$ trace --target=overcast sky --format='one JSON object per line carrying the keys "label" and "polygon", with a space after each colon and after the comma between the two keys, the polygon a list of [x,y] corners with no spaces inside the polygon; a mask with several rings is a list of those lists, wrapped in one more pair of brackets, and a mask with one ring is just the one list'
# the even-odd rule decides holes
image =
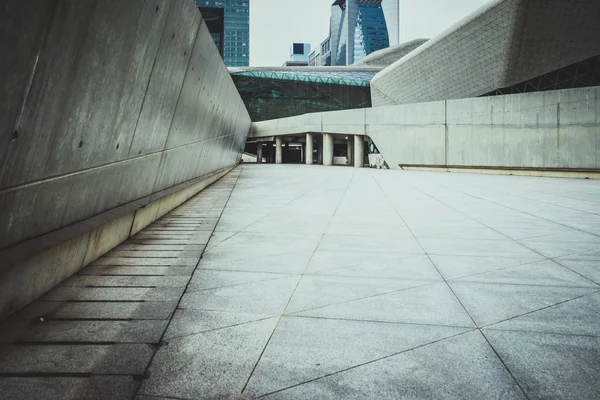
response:
{"label": "overcast sky", "polygon": [[[313,51],[328,36],[330,11],[333,0],[250,0],[250,66],[280,66],[289,59],[289,47],[294,42],[310,43]],[[401,42],[419,38],[429,38],[433,37],[460,19],[488,2],[490,0],[400,0],[401,26]]]}

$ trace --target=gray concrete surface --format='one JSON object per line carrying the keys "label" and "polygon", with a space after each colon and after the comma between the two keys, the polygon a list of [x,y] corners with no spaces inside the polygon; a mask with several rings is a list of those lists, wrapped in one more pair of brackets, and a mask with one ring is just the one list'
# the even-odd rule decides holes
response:
{"label": "gray concrete surface", "polygon": [[278,135],[299,135],[305,132],[330,133],[340,135],[366,134],[372,139],[390,168],[397,169],[406,166],[513,168],[574,170],[594,170],[592,177],[600,178],[600,87],[586,88],[452,100],[307,114],[300,116],[253,123],[249,137],[256,138]]}
{"label": "gray concrete surface", "polygon": [[[192,281],[192,275],[230,195],[239,174],[237,169],[181,206],[150,225],[22,310],[0,324],[0,399],[112,400],[132,398],[147,372],[148,366],[162,342],[165,332],[186,288],[195,289],[197,284]],[[176,331],[179,327],[175,323],[171,329]]]}
{"label": "gray concrete surface", "polygon": [[600,397],[600,272],[600,185],[596,181],[290,165],[251,164],[240,167],[178,209],[153,224],[0,326],[0,398],[5,399],[157,399],[269,398],[278,399],[591,399]]}
{"label": "gray concrete surface", "polygon": [[[0,94],[0,250],[59,229],[236,163],[243,149],[250,124],[249,116],[193,0],[157,1],[133,0],[119,3],[62,0],[54,2],[35,0],[24,6],[20,0],[3,1],[0,17],[0,46],[4,55],[0,67],[3,77]],[[4,267],[0,261],[0,277]]]}
{"label": "gray concrete surface", "polygon": [[600,307],[600,185],[595,181],[380,170],[298,165],[257,165],[245,165],[229,201],[138,392],[139,399],[164,398],[181,399],[262,397],[278,399],[401,398],[491,399],[504,398],[597,398],[600,394],[600,323],[597,318]]}
{"label": "gray concrete surface", "polygon": [[[480,8],[377,74],[371,82],[372,103],[376,106],[425,102],[474,97],[517,84],[600,54],[600,42],[591,38],[600,36],[600,8],[596,0],[565,1],[561,0],[490,0]],[[548,26],[556,27],[549,31]]]}
{"label": "gray concrete surface", "polygon": [[[31,301],[106,251],[104,244],[88,239],[104,226],[173,193],[191,186],[215,172],[233,166],[240,160],[250,125],[250,118],[199,11],[193,0],[134,0],[116,3],[88,0],[33,0],[26,5],[20,0],[2,1],[0,16],[0,74],[4,77],[0,84],[0,319]],[[70,265],[54,265],[55,259],[69,257]],[[88,258],[87,244],[96,257]],[[105,242],[115,242],[116,234]],[[16,289],[25,282],[26,290]]]}

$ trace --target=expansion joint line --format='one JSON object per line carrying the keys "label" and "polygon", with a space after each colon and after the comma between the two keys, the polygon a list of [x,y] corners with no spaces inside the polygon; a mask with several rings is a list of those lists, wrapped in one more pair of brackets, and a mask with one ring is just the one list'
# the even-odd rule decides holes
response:
{"label": "expansion joint line", "polygon": [[346,195],[355,175],[355,171],[353,171],[352,175],[336,207],[325,228],[308,261],[294,288],[282,312],[279,316],[276,324],[260,354],[239,395],[236,400],[242,399],[242,397],[263,355],[280,323],[282,318],[294,295],[300,283],[305,275],[306,271],[312,260],[327,230],[341,203]]}
{"label": "expansion joint line", "polygon": [[[164,338],[173,320],[175,314],[179,308],[184,295],[186,294],[190,285],[191,281],[201,262],[204,251],[201,255],[200,255],[192,273],[189,278],[184,290],[177,301],[177,304],[172,314],[171,314],[158,342],[159,346],[157,346],[148,363],[144,372],[143,376],[147,378],[149,369],[152,364],[158,350],[164,342]],[[239,167],[240,171],[233,184],[230,192],[218,218],[213,231],[215,230],[227,206],[227,205],[243,171],[243,167]],[[142,384],[141,379],[134,393],[132,400],[135,399]],[[203,190],[207,189],[211,186],[227,176],[227,174],[214,182]],[[194,196],[182,204],[182,205],[191,200]],[[234,168],[229,173],[235,170]]]}
{"label": "expansion joint line", "polygon": [[[405,221],[391,201],[375,177],[373,179],[391,206],[407,228],[415,240],[421,248],[444,282],[453,295],[465,312],[469,317],[478,331],[480,332],[498,359],[512,378],[515,383],[519,388],[525,397],[529,399],[525,391],[519,382],[491,344],[477,323],[462,302],[441,272],[426,250]],[[421,192],[431,198],[433,198],[424,192]],[[418,190],[416,189],[411,186],[412,190]],[[436,200],[441,203],[438,199],[433,199]]]}

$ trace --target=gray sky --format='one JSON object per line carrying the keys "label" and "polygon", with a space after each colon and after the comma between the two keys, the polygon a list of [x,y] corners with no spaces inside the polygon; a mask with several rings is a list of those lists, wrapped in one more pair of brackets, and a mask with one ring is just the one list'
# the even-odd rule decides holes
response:
{"label": "gray sky", "polygon": [[[333,0],[250,0],[250,66],[280,66],[289,59],[289,47],[294,42],[310,43],[314,51],[328,35],[330,11]],[[460,19],[489,1],[490,0],[400,0],[401,26],[401,42],[417,38],[429,38],[433,37]]]}

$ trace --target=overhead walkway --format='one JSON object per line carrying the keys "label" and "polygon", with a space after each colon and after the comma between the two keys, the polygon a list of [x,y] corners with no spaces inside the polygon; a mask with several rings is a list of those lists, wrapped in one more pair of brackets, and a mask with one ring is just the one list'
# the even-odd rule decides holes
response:
{"label": "overhead walkway", "polygon": [[283,165],[242,166],[13,316],[0,327],[0,398],[7,399],[160,399],[268,398],[273,399],[374,399],[429,398],[443,399],[542,398],[594,399],[600,397],[600,321],[600,187],[595,181]]}

